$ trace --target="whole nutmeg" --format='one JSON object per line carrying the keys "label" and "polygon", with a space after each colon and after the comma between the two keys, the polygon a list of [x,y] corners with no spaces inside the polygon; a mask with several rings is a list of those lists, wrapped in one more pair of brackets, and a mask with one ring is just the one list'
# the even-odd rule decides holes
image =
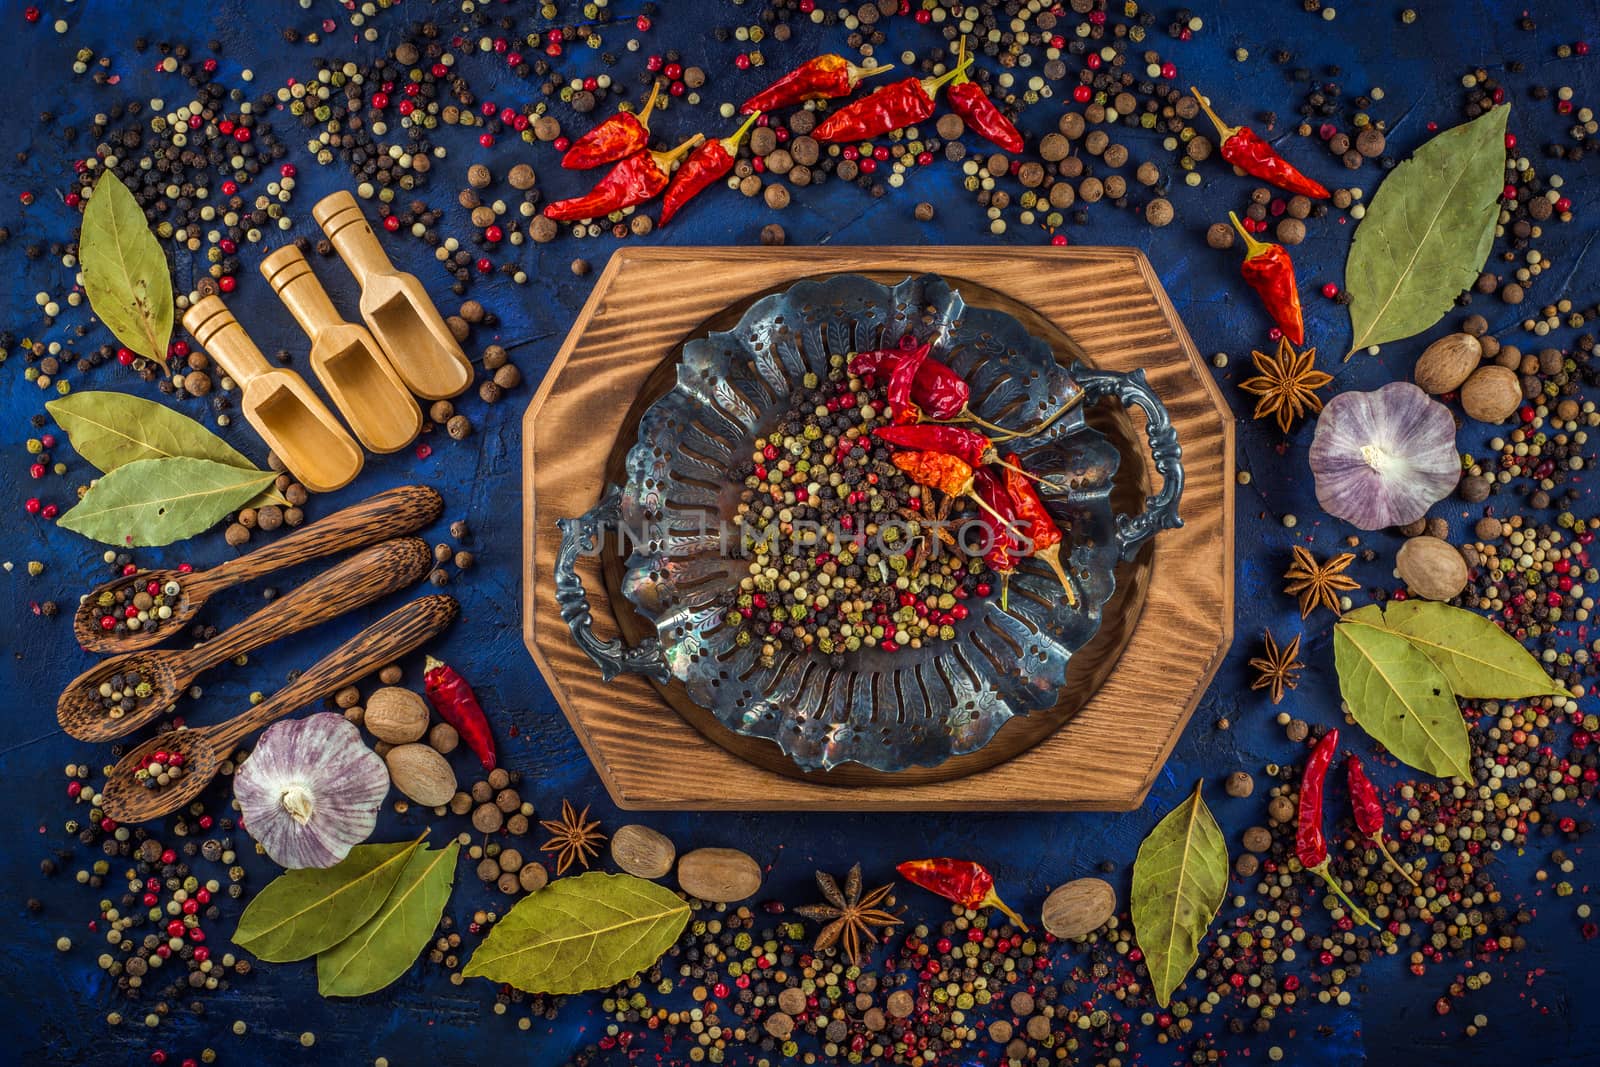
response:
{"label": "whole nutmeg", "polygon": [[393,785],[416,803],[429,807],[440,807],[448,804],[456,792],[457,784],[454,772],[446,758],[426,744],[411,743],[394,746],[387,753],[385,758]]}
{"label": "whole nutmeg", "polygon": [[1466,563],[1458,550],[1446,541],[1432,536],[1424,535],[1407,540],[1396,555],[1396,567],[1398,575],[1412,593],[1431,600],[1448,601],[1460,593],[1466,586],[1469,575]]}
{"label": "whole nutmeg", "polygon": [[399,745],[418,741],[427,730],[430,715],[428,707],[420,695],[408,689],[395,686],[385,686],[374,691],[368,699],[365,724],[368,731],[380,740]]}
{"label": "whole nutmeg", "polygon": [[1470,333],[1462,332],[1445,336],[1430,344],[1416,361],[1413,377],[1417,385],[1429,394],[1439,395],[1459,388],[1479,365],[1483,354],[1480,341]]}
{"label": "whole nutmeg", "polygon": [[613,861],[624,871],[637,877],[648,879],[658,879],[670,872],[676,858],[676,850],[672,840],[657,831],[639,824],[629,824],[618,829],[611,838],[610,851]]}
{"label": "whole nutmeg", "polygon": [[1460,397],[1463,409],[1468,416],[1478,421],[1491,424],[1503,423],[1513,415],[1524,398],[1521,383],[1516,373],[1507,368],[1496,365],[1479,366],[1466,380],[1461,387]]}
{"label": "whole nutmeg", "polygon": [[1042,906],[1042,925],[1052,934],[1059,938],[1083,937],[1104,925],[1116,912],[1116,897],[1114,888],[1105,880],[1094,877],[1087,877],[1063,884],[1051,892]]}

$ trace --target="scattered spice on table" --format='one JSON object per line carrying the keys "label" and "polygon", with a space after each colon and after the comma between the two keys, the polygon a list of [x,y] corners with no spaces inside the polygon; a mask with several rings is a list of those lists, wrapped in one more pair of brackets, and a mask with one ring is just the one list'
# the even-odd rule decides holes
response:
{"label": "scattered spice on table", "polygon": [[454,728],[479,760],[486,772],[496,768],[496,748],[487,717],[470,685],[454,668],[429,655],[425,661],[424,686],[429,702],[444,721]]}
{"label": "scattered spice on table", "polygon": [[1322,410],[1322,401],[1315,392],[1332,382],[1332,375],[1315,368],[1316,350],[1313,346],[1297,352],[1286,334],[1280,339],[1276,353],[1271,355],[1253,350],[1251,354],[1258,375],[1240,382],[1240,388],[1258,397],[1252,418],[1273,417],[1281,431],[1287,433],[1299,419]]}
{"label": "scattered spice on table", "polygon": [[540,846],[542,851],[554,852],[557,876],[565,874],[575,861],[586,870],[592,858],[598,854],[600,844],[606,840],[606,835],[599,832],[600,821],[588,819],[589,806],[585,805],[581,812],[576,811],[570,801],[563,798],[560,818],[551,820],[541,820],[539,824],[551,833],[550,839]]}
{"label": "scattered spice on table", "polygon": [[761,115],[759,111],[752,115],[730,136],[705,142],[691,152],[676,172],[664,196],[662,209],[658,225],[665,226],[685,204],[729,173],[735,165],[739,147],[745,136]]}
{"label": "scattered spice on table", "polygon": [[974,910],[989,907],[998,909],[1021,931],[1028,932],[1028,925],[1002,901],[995,891],[993,875],[982,865],[973,861],[944,858],[935,858],[902,862],[895,869],[904,877],[915,885]]}
{"label": "scattered spice on table", "polygon": [[837,944],[850,964],[860,967],[871,954],[868,946],[879,944],[879,931],[889,931],[903,921],[888,909],[894,906],[892,882],[863,894],[861,865],[857,863],[850,868],[842,888],[832,875],[820,870],[814,875],[825,900],[824,904],[796,907],[796,913],[823,925],[813,945],[814,952],[822,952]]}
{"label": "scattered spice on table", "polygon": [[825,54],[812,58],[746,100],[739,110],[746,114],[774,111],[812,100],[825,100],[849,95],[863,79],[889,72],[895,68],[892,64],[865,68],[857,66],[839,54]]}
{"label": "scattered spice on table", "polygon": [[980,136],[1008,152],[1021,153],[1025,146],[1022,135],[975,81],[967,76],[966,35],[962,33],[956,64],[957,75],[945,91],[952,112],[961,117],[968,127]]}
{"label": "scattered spice on table", "polygon": [[[1213,111],[1209,99],[1191,87],[1191,94],[1215,126],[1222,140],[1219,150],[1222,158],[1247,174],[1269,182],[1289,192],[1325,200],[1330,195],[1325,187],[1304,175],[1285,159],[1266,141],[1248,127],[1228,125]],[[1295,343],[1301,343],[1297,336]]]}
{"label": "scattered spice on table", "polygon": [[1292,260],[1283,245],[1260,242],[1250,235],[1234,213],[1230,212],[1230,220],[1245,242],[1246,256],[1241,267],[1242,276],[1259,297],[1269,314],[1286,339],[1297,346],[1304,342],[1303,316]]}
{"label": "scattered spice on table", "polygon": [[1318,743],[1308,760],[1302,776],[1297,817],[1296,842],[1296,858],[1305,870],[1317,874],[1343,903],[1358,922],[1377,928],[1365,911],[1353,902],[1329,870],[1329,855],[1324,826],[1324,788],[1328,772],[1338,747],[1339,731],[1331,728]]}
{"label": "scattered spice on table", "polygon": [[1300,672],[1305,668],[1299,659],[1301,635],[1297,634],[1289,644],[1281,648],[1269,630],[1263,633],[1264,650],[1261,656],[1251,658],[1248,665],[1258,673],[1251,686],[1252,690],[1267,689],[1272,703],[1276,705],[1282,701],[1286,691],[1297,688]]}
{"label": "scattered spice on table", "polygon": [[677,160],[704,139],[703,134],[696,134],[666,153],[646,149],[619,162],[585,196],[553,202],[544,207],[544,216],[555,221],[570,221],[599,218],[648,201],[666,189],[673,167]]}
{"label": "scattered spice on table", "polygon": [[1369,838],[1382,854],[1389,865],[1415,888],[1421,890],[1421,884],[1393,855],[1384,839],[1384,811],[1382,799],[1366,773],[1359,756],[1351,752],[1347,757],[1347,780],[1353,819],[1358,830]]}
{"label": "scattered spice on table", "polygon": [[913,77],[881,87],[865,97],[840,107],[819,124],[813,134],[816,140],[824,142],[843,142],[868,140],[926,120],[934,114],[938,92],[965,70],[964,66],[958,65],[942,75],[924,78]]}
{"label": "scattered spice on table", "polygon": [[1295,545],[1292,550],[1293,561],[1284,576],[1286,583],[1284,593],[1297,596],[1302,618],[1306,618],[1319,607],[1326,607],[1337,615],[1342,613],[1339,596],[1343,592],[1358,589],[1360,584],[1344,572],[1356,559],[1353,553],[1340,553],[1321,563],[1303,546]]}
{"label": "scattered spice on table", "polygon": [[587,169],[621,160],[648,148],[650,133],[650,118],[660,93],[661,81],[655,80],[644,108],[636,115],[627,110],[620,110],[575,140],[562,156],[561,165],[567,169]]}

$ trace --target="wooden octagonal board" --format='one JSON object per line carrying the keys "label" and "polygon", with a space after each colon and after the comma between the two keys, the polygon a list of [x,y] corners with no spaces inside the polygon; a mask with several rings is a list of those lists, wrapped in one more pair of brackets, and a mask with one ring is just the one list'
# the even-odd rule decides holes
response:
{"label": "wooden octagonal board", "polygon": [[[606,267],[524,416],[524,641],[616,804],[625,809],[821,810],[1060,809],[1128,810],[1139,805],[1231,644],[1233,608],[1234,444],[1231,414],[1144,256],[1135,250],[1104,248],[670,248],[620,249]],[[1016,315],[1055,346],[1059,357],[1118,372],[1143,368],[1177,427],[1184,461],[1183,527],[1158,534],[1136,562],[1118,569],[1118,591],[1056,714],[1014,718],[984,750],[936,769],[884,774],[849,767],[810,777],[787,770],[775,747],[736,736],[637,674],[606,681],[573,640],[556,603],[552,569],[561,537],[555,520],[589,511],[614,475],[640,408],[671,379],[671,365],[685,340],[728,325],[754,299],[804,278],[859,272],[890,283],[925,271],[943,275],[972,306],[993,306]],[[580,561],[598,636],[637,639],[643,623],[625,601],[613,604],[602,558]],[[1142,417],[1105,414],[1107,432],[1124,451],[1123,498],[1137,499],[1153,477],[1143,470]]]}

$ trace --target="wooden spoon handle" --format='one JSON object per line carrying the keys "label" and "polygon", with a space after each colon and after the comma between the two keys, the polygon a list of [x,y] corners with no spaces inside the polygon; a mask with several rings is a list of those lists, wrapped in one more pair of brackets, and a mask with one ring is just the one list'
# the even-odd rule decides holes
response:
{"label": "wooden spoon handle", "polygon": [[390,489],[323,518],[267,546],[207,570],[198,580],[211,592],[254,579],[284,567],[409,533],[431,522],[442,513],[443,500],[433,488],[413,485]]}
{"label": "wooden spoon handle", "polygon": [[367,549],[314,576],[208,642],[174,655],[174,670],[189,677],[232,658],[345,613],[419,581],[432,566],[432,554],[426,542],[416,537],[387,541]]}
{"label": "wooden spoon handle", "polygon": [[460,608],[452,596],[430,595],[412,601],[365,628],[314,665],[293,682],[249,710],[209,731],[209,740],[219,754],[226,754],[253,732],[319,698],[357,682],[393,660],[418,648],[446,628],[456,617]]}

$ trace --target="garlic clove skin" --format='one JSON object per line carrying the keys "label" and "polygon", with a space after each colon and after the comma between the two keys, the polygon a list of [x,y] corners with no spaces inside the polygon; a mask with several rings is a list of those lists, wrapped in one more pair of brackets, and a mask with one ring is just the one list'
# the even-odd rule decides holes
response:
{"label": "garlic clove skin", "polygon": [[1455,444],[1455,421],[1449,410],[1411,382],[1394,382],[1371,392],[1346,392],[1331,398],[1318,420],[1309,455],[1319,505],[1329,513],[1367,531],[1407,524],[1423,517],[1431,506],[1452,492],[1461,477],[1460,457]]}
{"label": "garlic clove skin", "polygon": [[372,834],[391,782],[383,760],[364,744],[359,730],[340,714],[318,713],[301,719],[280,722],[267,729],[235,775],[234,790],[246,830],[274,861],[289,869],[332,867]]}

